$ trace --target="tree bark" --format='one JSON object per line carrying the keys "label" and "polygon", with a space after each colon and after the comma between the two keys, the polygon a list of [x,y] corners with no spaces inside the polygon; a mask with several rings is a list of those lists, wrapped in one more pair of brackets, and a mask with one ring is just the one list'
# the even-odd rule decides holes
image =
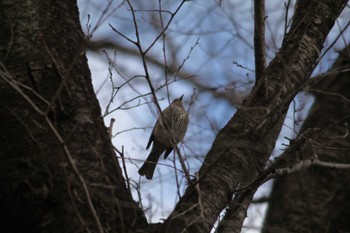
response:
{"label": "tree bark", "polygon": [[[293,174],[275,180],[270,198],[269,205],[264,225],[264,232],[269,233],[280,232],[350,232],[350,226],[349,220],[350,216],[350,190],[349,185],[350,175],[348,170],[342,170],[320,167],[314,167],[311,169],[303,170]],[[312,83],[309,88],[316,98],[309,115],[303,125],[301,132],[309,128],[318,127],[316,128],[325,129],[321,135],[316,140],[317,144],[314,143],[296,155],[301,159],[311,157],[317,154],[320,160],[330,162],[350,164],[349,150],[350,146],[350,140],[348,134],[350,127],[350,119],[349,115],[350,109],[350,71],[337,73],[337,71],[350,68],[350,46],[347,46],[339,55],[330,72],[335,72],[335,74],[324,77]]]}
{"label": "tree bark", "polygon": [[[281,49],[269,65],[264,74],[268,82],[266,91],[259,80],[240,108],[223,129],[219,132],[198,173],[197,179],[190,185],[170,216],[166,221],[164,227],[164,232],[210,232],[219,214],[232,198],[233,193],[239,185],[243,187],[251,182],[264,167],[273,148],[290,102],[296,94],[309,78],[326,37],[347,1],[325,0],[321,1],[298,1],[290,31],[283,42]],[[240,232],[248,203],[231,218],[230,227],[230,232]]]}
{"label": "tree bark", "polygon": [[102,119],[99,105],[93,90],[85,53],[86,43],[80,26],[77,6],[75,1],[41,1],[1,0],[0,5],[0,118],[1,125],[0,144],[0,210],[1,232],[133,232],[145,225],[145,220],[127,188]]}

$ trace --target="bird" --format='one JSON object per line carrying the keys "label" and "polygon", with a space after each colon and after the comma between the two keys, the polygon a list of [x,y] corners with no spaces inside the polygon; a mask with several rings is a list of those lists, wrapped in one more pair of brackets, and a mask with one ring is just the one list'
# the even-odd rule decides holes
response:
{"label": "bird", "polygon": [[146,160],[142,166],[138,171],[141,176],[145,175],[148,180],[152,179],[158,160],[165,150],[164,159],[166,159],[171,152],[178,143],[183,140],[187,130],[189,122],[189,116],[187,112],[184,108],[182,103],[182,99],[184,95],[180,96],[182,97],[177,98],[166,108],[162,112],[158,118],[156,123],[150,136],[149,140],[145,149],[149,149],[150,145],[153,143],[151,151]]}

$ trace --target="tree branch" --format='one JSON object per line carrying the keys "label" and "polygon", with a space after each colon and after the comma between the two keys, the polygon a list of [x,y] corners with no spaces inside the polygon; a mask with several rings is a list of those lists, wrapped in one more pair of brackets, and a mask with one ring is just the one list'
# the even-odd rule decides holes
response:
{"label": "tree branch", "polygon": [[[255,67],[256,81],[260,80],[263,76],[266,65],[265,38],[265,1],[263,0],[254,0],[254,40],[255,62]],[[265,85],[267,84],[264,81]]]}

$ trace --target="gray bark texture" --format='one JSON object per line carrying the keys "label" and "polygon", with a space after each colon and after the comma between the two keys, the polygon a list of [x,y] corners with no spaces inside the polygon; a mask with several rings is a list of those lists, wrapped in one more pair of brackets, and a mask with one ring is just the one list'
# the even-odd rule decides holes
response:
{"label": "gray bark texture", "polygon": [[101,111],[92,87],[90,73],[85,55],[86,43],[81,29],[76,2],[68,0],[58,1],[41,1],[1,0],[0,5],[0,128],[0,232],[8,233],[17,232],[35,233],[40,232],[133,232],[146,222],[133,200],[124,180],[101,116]]}
{"label": "gray bark texture", "polygon": [[[349,185],[350,179],[350,175],[349,170],[343,170],[335,168],[314,167],[280,178],[276,179],[273,186],[263,232],[267,233],[292,232],[330,232],[350,232],[350,189]],[[301,132],[309,128],[318,128],[323,129],[318,137],[307,147],[303,150],[296,153],[293,157],[301,159],[306,159],[317,155],[320,160],[328,162],[350,164],[350,141],[348,133],[350,130],[350,71],[342,72],[341,70],[350,69],[350,46],[348,46],[338,54],[340,55],[330,71],[333,74],[317,79],[311,83],[308,89],[315,95],[315,102],[311,109],[310,114],[304,123]]]}

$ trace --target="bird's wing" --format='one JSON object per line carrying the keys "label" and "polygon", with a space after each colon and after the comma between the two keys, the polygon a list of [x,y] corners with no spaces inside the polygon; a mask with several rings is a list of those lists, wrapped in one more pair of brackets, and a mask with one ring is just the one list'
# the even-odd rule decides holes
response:
{"label": "bird's wing", "polygon": [[154,127],[153,128],[153,129],[148,142],[146,148],[147,149],[149,149],[150,146],[154,140],[154,131],[158,123],[158,119]]}

